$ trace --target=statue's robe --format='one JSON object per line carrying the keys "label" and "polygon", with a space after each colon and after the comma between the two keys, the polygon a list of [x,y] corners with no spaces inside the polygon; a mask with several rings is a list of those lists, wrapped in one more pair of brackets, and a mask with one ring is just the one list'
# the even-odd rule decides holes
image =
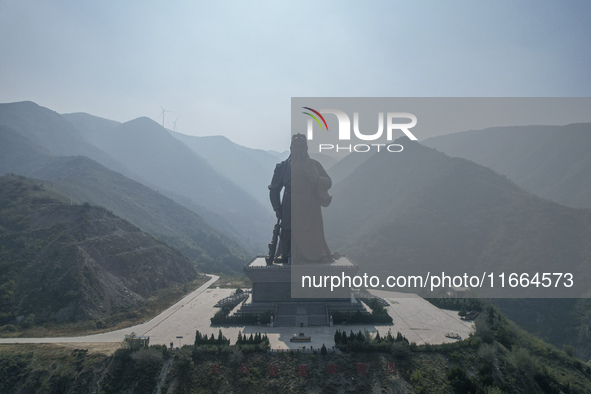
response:
{"label": "statue's robe", "polygon": [[[278,251],[285,261],[289,255],[295,263],[327,263],[331,261],[331,253],[325,239],[321,207],[330,205],[332,197],[327,193],[332,185],[331,179],[319,162],[308,157],[293,161],[291,158],[278,164],[275,170],[272,181],[269,187],[271,202],[275,210],[281,212],[282,221],[281,226],[282,232]],[[282,188],[286,189],[280,202],[280,192]],[[286,239],[289,233],[290,239]]]}

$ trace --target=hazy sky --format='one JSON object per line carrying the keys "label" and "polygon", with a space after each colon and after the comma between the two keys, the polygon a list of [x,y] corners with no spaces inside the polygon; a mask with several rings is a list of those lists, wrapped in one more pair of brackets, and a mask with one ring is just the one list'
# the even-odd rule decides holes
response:
{"label": "hazy sky", "polygon": [[286,150],[289,144],[290,97],[315,96],[403,96],[591,96],[591,1],[576,1],[342,1],[174,1],[52,1],[0,0],[0,102],[30,100],[61,113],[84,112],[124,122],[145,115],[161,123],[159,102],[166,109],[165,126],[172,129],[177,118],[177,131],[187,134],[202,135],[222,134],[243,145],[265,149]]}

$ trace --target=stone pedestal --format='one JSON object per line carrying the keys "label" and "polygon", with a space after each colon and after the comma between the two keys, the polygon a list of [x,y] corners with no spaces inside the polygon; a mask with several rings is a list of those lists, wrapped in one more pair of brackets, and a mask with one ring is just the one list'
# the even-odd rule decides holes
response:
{"label": "stone pedestal", "polygon": [[[244,272],[251,280],[253,284],[251,301],[240,308],[238,314],[271,312],[274,317],[274,326],[294,326],[301,327],[311,325],[330,326],[330,311],[335,310],[352,314],[356,312],[367,313],[362,303],[354,298],[349,286],[341,286],[330,291],[330,281],[327,288],[325,278],[332,276],[348,276],[353,277],[358,271],[358,267],[346,257],[342,256],[329,264],[300,264],[286,265],[276,264],[268,266],[264,257],[260,256],[245,265]],[[306,277],[304,282],[313,284],[302,289],[302,277]]]}

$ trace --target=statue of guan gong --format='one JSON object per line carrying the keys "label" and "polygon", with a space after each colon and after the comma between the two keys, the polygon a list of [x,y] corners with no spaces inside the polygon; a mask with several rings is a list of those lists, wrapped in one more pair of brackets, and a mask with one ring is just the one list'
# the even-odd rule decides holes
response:
{"label": "statue of guan gong", "polygon": [[[330,263],[333,259],[325,239],[321,207],[326,207],[331,203],[332,197],[328,192],[332,185],[332,181],[320,163],[309,156],[306,136],[302,134],[296,134],[292,136],[289,158],[276,166],[269,189],[271,203],[278,220],[273,232],[273,239],[269,246],[269,255],[265,258],[268,265],[275,263],[283,264],[300,263]],[[285,190],[281,199],[281,189]]]}

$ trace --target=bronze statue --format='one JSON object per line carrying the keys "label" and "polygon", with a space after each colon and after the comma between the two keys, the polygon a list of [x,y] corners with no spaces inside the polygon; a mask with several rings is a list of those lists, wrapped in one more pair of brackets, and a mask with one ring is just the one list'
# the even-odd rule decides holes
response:
{"label": "bronze statue", "polygon": [[[333,183],[320,163],[309,156],[306,137],[302,134],[297,134],[292,137],[290,157],[276,166],[271,183],[269,186],[271,203],[278,219],[278,226],[274,231],[274,240],[269,246],[269,254],[266,259],[268,264],[276,263],[289,264],[293,261],[297,263],[328,263],[332,261],[332,255],[325,240],[321,208],[329,205],[332,199],[328,192]],[[277,231],[280,227],[279,243],[277,251]],[[285,189],[282,200],[281,189]]]}

